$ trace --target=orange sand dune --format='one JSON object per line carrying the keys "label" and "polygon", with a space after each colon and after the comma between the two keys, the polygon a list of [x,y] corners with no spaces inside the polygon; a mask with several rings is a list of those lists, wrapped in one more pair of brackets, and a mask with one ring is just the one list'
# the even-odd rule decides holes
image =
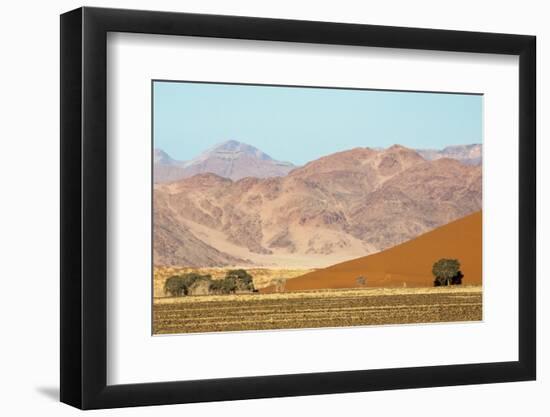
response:
{"label": "orange sand dune", "polygon": [[479,211],[424,234],[414,239],[381,252],[341,263],[303,275],[287,281],[285,287],[285,291],[292,291],[331,288],[346,288],[359,286],[356,281],[359,276],[366,277],[366,287],[408,287],[433,286],[432,266],[439,258],[457,258],[461,264],[461,270],[464,275],[463,284],[470,285],[480,285],[482,281],[482,212]]}

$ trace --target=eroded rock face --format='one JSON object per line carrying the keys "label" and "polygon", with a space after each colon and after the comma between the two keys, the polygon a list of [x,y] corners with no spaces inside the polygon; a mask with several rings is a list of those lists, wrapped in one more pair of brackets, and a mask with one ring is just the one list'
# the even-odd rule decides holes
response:
{"label": "eroded rock face", "polygon": [[395,245],[481,209],[481,166],[462,163],[454,159],[442,158],[427,161],[415,151],[401,146],[394,146],[384,150],[358,148],[320,158],[294,170],[285,176],[266,178],[245,178],[235,181],[211,173],[201,174],[168,184],[156,184],[154,192],[155,264],[210,266],[241,265],[247,262],[259,265],[270,262],[284,267],[284,256],[290,254],[298,260],[302,255],[306,266],[308,257],[337,256],[341,259],[369,254]]}

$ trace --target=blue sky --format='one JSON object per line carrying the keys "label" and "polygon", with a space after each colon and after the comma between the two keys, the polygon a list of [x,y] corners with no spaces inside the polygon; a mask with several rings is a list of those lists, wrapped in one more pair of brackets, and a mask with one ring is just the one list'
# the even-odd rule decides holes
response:
{"label": "blue sky", "polygon": [[482,96],[477,95],[338,89],[281,87],[154,81],[154,146],[164,150],[175,159],[184,160],[191,159],[210,147],[227,140],[237,140],[255,146],[278,160],[288,161],[300,165],[328,154],[356,147],[387,147],[397,143],[412,148],[442,148],[449,145],[482,143]]}

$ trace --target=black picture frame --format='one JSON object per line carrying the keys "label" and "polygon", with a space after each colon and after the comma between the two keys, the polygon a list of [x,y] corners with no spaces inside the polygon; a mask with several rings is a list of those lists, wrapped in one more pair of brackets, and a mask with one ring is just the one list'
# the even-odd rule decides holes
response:
{"label": "black picture frame", "polygon": [[[61,401],[82,409],[90,409],[276,397],[533,380],[536,376],[536,198],[535,86],[536,38],[532,36],[273,19],[83,7],[61,15],[61,310]],[[106,41],[108,32],[122,32],[294,42],[517,55],[519,59],[519,308],[519,361],[489,363],[264,376],[107,386],[107,272],[107,180]]]}

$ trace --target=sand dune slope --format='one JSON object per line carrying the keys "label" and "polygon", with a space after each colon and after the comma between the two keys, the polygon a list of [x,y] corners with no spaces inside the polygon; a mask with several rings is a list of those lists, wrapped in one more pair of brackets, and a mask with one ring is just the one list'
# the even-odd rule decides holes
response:
{"label": "sand dune slope", "polygon": [[340,288],[357,287],[357,277],[366,277],[366,287],[389,287],[404,286],[413,287],[433,285],[433,277],[431,271],[433,263],[441,258],[457,258],[461,264],[461,270],[464,274],[463,284],[470,285],[480,285],[482,280],[482,211],[474,213],[424,234],[414,239],[381,252],[324,268],[287,281],[285,287],[285,291],[291,291],[326,288]]}

